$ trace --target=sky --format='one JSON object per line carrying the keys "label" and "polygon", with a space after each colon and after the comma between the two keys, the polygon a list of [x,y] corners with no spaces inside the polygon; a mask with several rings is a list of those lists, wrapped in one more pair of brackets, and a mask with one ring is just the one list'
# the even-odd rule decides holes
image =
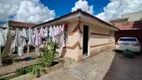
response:
{"label": "sky", "polygon": [[10,20],[14,20],[15,21],[31,23],[38,24],[48,21],[53,19],[64,15],[71,12],[75,11],[79,8],[83,10],[84,11],[88,12],[88,13],[97,17],[107,22],[108,22],[113,19],[120,18],[122,14],[133,12],[142,11],[141,4],[142,6],[142,0],[0,0],[0,25],[2,25],[6,23]]}
{"label": "sky", "polygon": [[[48,6],[48,8],[55,10],[56,16],[61,16],[65,14],[70,13],[73,6],[74,7],[75,6],[75,2],[79,1],[77,0],[40,0],[41,2],[42,3],[43,3]],[[104,7],[108,4],[109,0],[86,0],[88,1],[88,5],[93,5],[94,7],[93,11],[95,11],[94,14],[96,14],[96,15],[101,12],[103,11],[103,7]],[[102,2],[104,3],[101,3]]]}

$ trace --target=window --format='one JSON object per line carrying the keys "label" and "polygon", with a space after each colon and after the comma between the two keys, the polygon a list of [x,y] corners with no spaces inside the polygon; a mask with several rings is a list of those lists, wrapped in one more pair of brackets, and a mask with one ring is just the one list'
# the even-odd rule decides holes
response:
{"label": "window", "polygon": [[136,42],[137,41],[136,38],[120,38],[119,41],[127,41]]}

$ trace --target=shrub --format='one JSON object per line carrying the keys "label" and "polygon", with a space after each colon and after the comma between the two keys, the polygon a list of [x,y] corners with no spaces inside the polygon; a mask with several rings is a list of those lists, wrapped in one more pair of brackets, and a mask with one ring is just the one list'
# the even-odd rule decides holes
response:
{"label": "shrub", "polygon": [[[47,67],[51,66],[51,65],[54,60],[55,55],[56,51],[56,43],[52,42],[48,43],[48,44],[48,52],[42,51],[40,56],[42,59],[42,63],[43,61],[44,66],[49,66]],[[47,48],[46,46],[45,48],[46,48]],[[45,49],[43,49],[45,50],[47,49]]]}
{"label": "shrub", "polygon": [[48,44],[48,48],[47,46],[42,49],[41,52],[40,56],[42,60],[43,61],[39,64],[34,65],[24,68],[18,69],[17,71],[17,75],[21,75],[26,74],[31,72],[33,74],[37,76],[35,77],[40,77],[40,71],[44,69],[44,67],[48,66],[49,68],[51,66],[53,61],[54,61],[56,50],[56,43],[55,42],[51,42],[49,43]]}
{"label": "shrub", "polygon": [[32,72],[35,76],[36,74],[36,77],[40,77],[40,71],[43,70],[44,66],[40,65],[35,65],[34,67],[33,65]]}
{"label": "shrub", "polygon": [[25,68],[21,68],[16,71],[17,75],[21,75],[26,74],[26,72]]}

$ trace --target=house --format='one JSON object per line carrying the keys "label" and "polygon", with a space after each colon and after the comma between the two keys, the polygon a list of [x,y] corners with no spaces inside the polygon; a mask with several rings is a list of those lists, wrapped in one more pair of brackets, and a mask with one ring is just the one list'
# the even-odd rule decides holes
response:
{"label": "house", "polygon": [[8,21],[9,28],[13,29],[18,28],[27,28],[35,26],[36,24],[27,23],[23,22],[12,21]]}
{"label": "house", "polygon": [[110,22],[111,24],[120,29],[120,31],[117,31],[115,34],[115,39],[117,40],[121,37],[137,37],[140,42],[142,43],[142,36],[141,38],[142,30],[142,12],[140,11],[141,12],[136,12],[124,14],[120,17],[122,18],[111,20]]}
{"label": "house", "polygon": [[89,14],[85,12],[80,9],[77,10],[77,11],[69,13],[70,14],[65,15],[60,17],[38,25],[32,27],[35,28],[35,27],[38,28],[48,26],[58,25],[63,24],[67,24],[68,28],[67,33],[67,38],[68,36],[66,43],[66,47],[58,49],[60,56],[62,56],[74,59],[78,61],[80,61],[86,58],[97,54],[110,48],[111,47],[113,47],[115,42],[114,33],[114,32],[119,30],[119,29],[113,26],[108,23],[101,20],[92,15]]}

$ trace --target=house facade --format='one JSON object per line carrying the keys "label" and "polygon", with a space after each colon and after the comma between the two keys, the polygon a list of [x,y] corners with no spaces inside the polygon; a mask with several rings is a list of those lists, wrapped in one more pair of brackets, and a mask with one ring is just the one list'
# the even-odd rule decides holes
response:
{"label": "house facade", "polygon": [[79,10],[76,11],[60,17],[44,23],[35,26],[32,28],[37,28],[51,26],[63,24],[67,24],[67,37],[66,46],[63,48],[58,49],[59,55],[62,57],[66,57],[74,59],[77,61],[80,61],[88,57],[90,57],[108,49],[111,47],[113,47],[115,43],[115,39],[114,35],[115,31],[118,31],[119,29],[91,15],[79,9]]}

